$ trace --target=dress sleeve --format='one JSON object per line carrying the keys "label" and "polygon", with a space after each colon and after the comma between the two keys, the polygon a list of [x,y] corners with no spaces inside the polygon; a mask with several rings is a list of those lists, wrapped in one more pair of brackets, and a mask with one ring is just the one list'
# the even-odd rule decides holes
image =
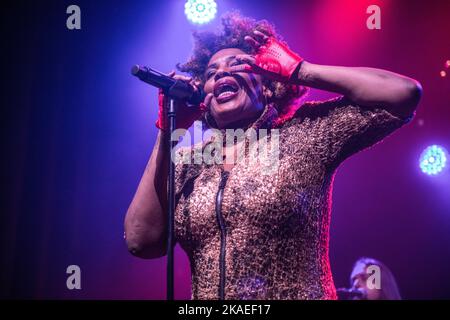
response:
{"label": "dress sleeve", "polygon": [[171,160],[175,162],[175,192],[176,206],[182,194],[183,187],[186,181],[188,169],[188,165],[186,162],[186,157],[190,155],[190,148],[184,147],[180,147],[175,150]]}
{"label": "dress sleeve", "polygon": [[325,161],[329,164],[333,164],[337,165],[350,156],[360,151],[377,143],[397,129],[412,120],[414,114],[406,118],[399,117],[380,107],[364,107],[352,102],[344,96],[343,96],[321,102],[308,102],[302,105],[298,110],[296,114],[296,118],[300,126],[309,131],[316,141],[323,154]]}

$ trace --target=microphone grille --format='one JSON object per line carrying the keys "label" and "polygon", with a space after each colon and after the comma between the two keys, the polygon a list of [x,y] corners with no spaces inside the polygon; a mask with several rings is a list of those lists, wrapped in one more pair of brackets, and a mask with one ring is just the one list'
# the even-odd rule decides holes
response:
{"label": "microphone grille", "polygon": [[131,69],[131,71],[132,75],[136,75],[135,76],[139,73],[140,69],[140,66],[138,65],[134,65]]}

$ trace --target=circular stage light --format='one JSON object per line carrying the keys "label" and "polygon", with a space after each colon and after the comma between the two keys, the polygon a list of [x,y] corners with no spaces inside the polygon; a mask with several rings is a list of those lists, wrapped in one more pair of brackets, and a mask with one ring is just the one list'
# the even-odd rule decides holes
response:
{"label": "circular stage light", "polygon": [[447,154],[446,150],[442,147],[437,145],[433,145],[426,148],[422,153],[420,157],[420,167],[422,171],[426,174],[431,175],[436,175],[441,172],[445,168],[447,160]]}
{"label": "circular stage light", "polygon": [[217,12],[217,5],[214,0],[188,0],[185,4],[185,13],[188,19],[194,23],[199,24],[203,24],[213,20]]}

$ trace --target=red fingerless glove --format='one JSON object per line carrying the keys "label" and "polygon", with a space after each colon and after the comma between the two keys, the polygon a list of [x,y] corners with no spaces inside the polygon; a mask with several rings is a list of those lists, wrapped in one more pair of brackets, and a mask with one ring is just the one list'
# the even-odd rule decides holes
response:
{"label": "red fingerless glove", "polygon": [[169,128],[168,127],[167,115],[165,111],[165,108],[167,104],[166,98],[164,94],[162,89],[159,89],[158,94],[158,118],[155,123],[156,127],[161,130],[165,130]]}
{"label": "red fingerless glove", "polygon": [[277,80],[281,82],[286,82],[290,81],[295,71],[299,65],[304,59],[302,58],[292,51],[284,44],[272,37],[267,40],[266,44],[260,47],[255,57],[256,59],[256,65],[266,71],[276,75]]}
{"label": "red fingerless glove", "polygon": [[[187,129],[191,126],[194,121],[199,119],[203,114],[206,110],[206,106],[202,103],[197,107],[183,107],[181,103],[177,101],[176,110],[177,108],[176,129],[181,129],[179,128]],[[157,128],[164,131],[169,129],[169,122],[167,118],[168,99],[164,94],[163,90],[159,89],[158,94],[158,118],[155,123]]]}

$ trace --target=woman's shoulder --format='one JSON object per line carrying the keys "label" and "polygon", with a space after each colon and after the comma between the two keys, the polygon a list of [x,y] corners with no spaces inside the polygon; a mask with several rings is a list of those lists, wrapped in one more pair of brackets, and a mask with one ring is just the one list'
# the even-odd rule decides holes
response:
{"label": "woman's shoulder", "polygon": [[317,101],[308,101],[302,104],[297,110],[293,118],[302,118],[307,117],[311,118],[324,117],[335,111],[339,108],[346,107],[353,107],[354,105],[349,99],[344,96],[338,96],[327,100]]}
{"label": "woman's shoulder", "polygon": [[339,96],[328,100],[316,101],[306,101],[301,104],[288,120],[283,123],[282,128],[290,127],[301,123],[305,121],[312,122],[320,119],[324,119],[334,113],[338,109],[346,106],[351,107],[352,103],[347,99],[343,96]]}

